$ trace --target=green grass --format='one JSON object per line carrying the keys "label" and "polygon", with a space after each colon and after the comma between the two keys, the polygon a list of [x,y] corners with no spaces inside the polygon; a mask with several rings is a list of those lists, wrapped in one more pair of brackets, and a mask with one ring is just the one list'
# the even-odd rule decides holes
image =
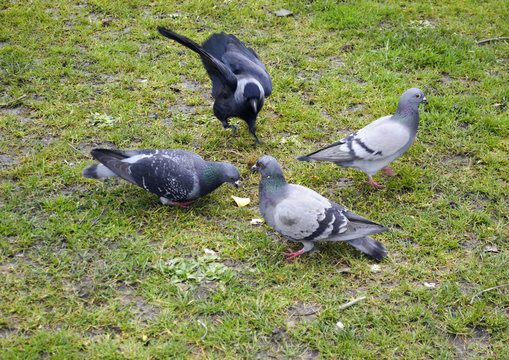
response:
{"label": "green grass", "polygon": [[[509,9],[503,1],[424,2],[242,1],[42,1],[0,3],[0,104],[27,95],[22,101],[0,111],[0,359],[150,359],[189,358],[418,359],[509,358],[507,287],[489,291],[470,301],[482,289],[509,283],[508,205],[509,43],[500,41],[478,47],[477,40],[509,35]],[[263,154],[271,154],[281,162],[288,181],[305,185],[392,230],[375,236],[388,247],[389,257],[379,263],[380,272],[370,270],[376,263],[345,244],[320,243],[317,251],[287,263],[281,252],[301,245],[288,243],[266,225],[252,226],[249,221],[259,217],[257,197],[259,175],[250,173],[247,164]],[[187,209],[160,205],[156,197],[121,180],[91,181],[81,177],[82,168],[91,163],[89,150],[101,146],[124,148],[182,148],[197,152],[208,159],[230,161],[239,167],[244,184],[238,189],[225,185]],[[201,42],[214,32],[230,31],[256,50],[273,78],[274,91],[258,117],[258,134],[264,143],[256,148],[243,120],[233,119],[241,128],[236,139],[213,117],[209,81],[197,55],[160,36],[155,29],[162,24]],[[293,159],[395,110],[401,92],[411,87],[421,87],[431,104],[422,110],[417,142],[393,167],[399,176],[381,179],[387,187],[377,192],[360,183],[366,175],[324,163],[300,163]],[[230,195],[252,198],[251,204],[244,208],[235,207]],[[338,306],[362,295],[367,299],[341,311]],[[283,7],[294,12],[294,16],[281,18],[271,13]],[[216,257],[204,254],[205,248],[216,250]]]}

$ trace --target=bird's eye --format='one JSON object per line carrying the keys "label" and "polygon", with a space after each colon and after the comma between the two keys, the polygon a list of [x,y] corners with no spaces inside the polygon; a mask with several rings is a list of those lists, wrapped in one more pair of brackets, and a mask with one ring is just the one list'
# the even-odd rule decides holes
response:
{"label": "bird's eye", "polygon": [[415,97],[418,98],[420,97],[420,94],[416,94]]}
{"label": "bird's eye", "polygon": [[265,166],[264,167],[263,163],[258,163],[258,165],[260,168],[264,168]]}

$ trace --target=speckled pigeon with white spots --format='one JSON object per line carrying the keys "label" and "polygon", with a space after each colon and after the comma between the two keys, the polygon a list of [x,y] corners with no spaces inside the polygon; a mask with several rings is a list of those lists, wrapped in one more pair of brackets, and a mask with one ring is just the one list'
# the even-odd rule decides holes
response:
{"label": "speckled pigeon with white spots", "polygon": [[184,207],[199,198],[211,192],[225,182],[229,182],[238,186],[240,177],[238,169],[230,163],[204,161],[201,156],[189,151],[175,149],[171,150],[128,150],[124,151],[118,150],[96,149],[91,151],[92,156],[101,163],[88,166],[83,171],[83,177],[98,179],[118,176],[158,196],[163,204],[170,204]]}
{"label": "speckled pigeon with white spots", "polygon": [[422,90],[415,88],[411,88],[401,95],[395,114],[382,117],[363,128],[328,146],[305,156],[299,156],[296,160],[305,161],[330,161],[342,167],[348,167],[363,171],[370,179],[364,182],[379,189],[383,186],[373,180],[372,176],[381,170],[388,175],[395,176],[394,170],[386,165],[402,156],[412,145],[416,135],[419,122],[418,104],[427,102]]}
{"label": "speckled pigeon with white spots", "polygon": [[290,260],[313,249],[315,241],[342,241],[348,243],[372,258],[381,259],[387,255],[387,251],[384,245],[368,236],[388,229],[364,218],[331,201],[312,190],[303,186],[287,183],[280,166],[276,159],[270,156],[262,156],[251,169],[261,173],[261,180],[259,186],[259,204],[261,216],[280,234],[290,240],[302,243],[304,248],[295,252],[291,250],[284,254]]}

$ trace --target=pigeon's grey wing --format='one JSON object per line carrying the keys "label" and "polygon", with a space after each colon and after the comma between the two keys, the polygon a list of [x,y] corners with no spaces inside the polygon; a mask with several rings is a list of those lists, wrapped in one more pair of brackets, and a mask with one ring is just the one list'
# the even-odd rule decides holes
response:
{"label": "pigeon's grey wing", "polygon": [[141,158],[130,164],[124,161],[123,164],[118,164],[118,167],[125,169],[127,173],[135,182],[139,186],[150,192],[173,201],[177,201],[186,200],[193,193],[198,182],[196,173],[191,170],[188,166],[184,166],[179,162],[174,161],[161,155]]}
{"label": "pigeon's grey wing", "polygon": [[358,131],[354,141],[357,145],[354,149],[363,159],[372,160],[393,156],[413,140],[415,133],[412,133],[409,127],[400,122],[392,120],[392,116],[387,116],[377,120]]}
{"label": "pigeon's grey wing", "polygon": [[375,121],[358,131],[337,142],[304,157],[316,160],[340,162],[344,161],[365,160],[375,160],[384,158],[393,155],[406,146],[412,138],[409,128],[397,122],[390,120],[391,116],[386,116]]}
{"label": "pigeon's grey wing", "polygon": [[199,54],[206,69],[213,82],[213,87],[218,89],[222,86],[228,87],[230,91],[234,92],[237,86],[237,79],[233,73],[220,59],[215,57],[197,43],[188,38],[178,34],[168,29],[162,27],[158,27],[158,31],[164,36],[176,41]]}
{"label": "pigeon's grey wing", "polygon": [[340,207],[312,190],[298,185],[288,185],[288,190],[285,196],[275,205],[273,213],[274,224],[274,228],[284,236],[294,240],[322,240],[329,236],[346,230],[347,221],[346,217],[341,214]]}

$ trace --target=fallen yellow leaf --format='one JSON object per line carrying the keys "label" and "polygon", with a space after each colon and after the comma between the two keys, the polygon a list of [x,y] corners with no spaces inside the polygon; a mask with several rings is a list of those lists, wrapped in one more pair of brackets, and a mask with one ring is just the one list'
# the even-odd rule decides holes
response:
{"label": "fallen yellow leaf", "polygon": [[231,196],[236,203],[239,207],[243,207],[249,204],[250,203],[250,199],[248,198],[244,198],[238,197],[231,195],[233,196]]}

